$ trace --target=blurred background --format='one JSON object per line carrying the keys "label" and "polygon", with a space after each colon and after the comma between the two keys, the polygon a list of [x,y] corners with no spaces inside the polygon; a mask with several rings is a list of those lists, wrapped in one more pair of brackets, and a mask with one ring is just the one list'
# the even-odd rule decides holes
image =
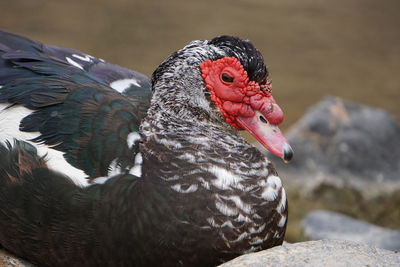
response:
{"label": "blurred background", "polygon": [[[209,39],[222,34],[234,35],[251,40],[263,54],[270,69],[275,98],[284,111],[286,119],[282,129],[287,129],[304,114],[306,109],[327,95],[335,95],[350,100],[386,109],[398,120],[400,116],[400,0],[335,0],[304,0],[300,1],[284,0],[208,0],[198,1],[176,0],[165,1],[133,0],[80,0],[56,1],[34,0],[0,0],[0,28],[49,44],[71,47],[114,63],[151,75],[152,71],[172,52],[197,39]],[[288,241],[297,241],[304,238],[296,225],[309,209],[322,207],[314,201],[302,202],[291,200],[292,217],[289,221]],[[400,228],[399,222],[389,223],[347,211],[357,217],[361,217],[379,224]],[[294,197],[289,194],[289,201]]]}
{"label": "blurred background", "polygon": [[300,1],[284,0],[209,0],[197,1],[175,0],[168,1],[128,0],[70,0],[66,1],[32,0],[0,0],[0,27],[46,43],[71,47],[112,62],[150,75],[163,59],[192,40],[201,39],[209,39],[222,34],[236,35],[251,40],[263,54],[270,69],[274,90],[274,95],[286,114],[286,127],[295,121],[304,113],[305,109],[325,95],[334,95],[387,109],[399,119],[400,115],[399,97],[400,93],[400,2],[396,0],[339,0],[335,1],[321,0],[304,0]]}

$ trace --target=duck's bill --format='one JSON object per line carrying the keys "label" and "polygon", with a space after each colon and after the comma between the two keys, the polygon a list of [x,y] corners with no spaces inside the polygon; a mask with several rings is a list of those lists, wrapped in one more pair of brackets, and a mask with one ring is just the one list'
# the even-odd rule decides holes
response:
{"label": "duck's bill", "polygon": [[251,117],[246,117],[238,116],[237,120],[244,129],[245,129],[251,134],[267,149],[272,153],[281,158],[286,162],[288,162],[292,159],[293,155],[293,151],[289,144],[287,140],[283,135],[278,126],[270,123],[265,118],[261,113],[257,111],[255,116]]}

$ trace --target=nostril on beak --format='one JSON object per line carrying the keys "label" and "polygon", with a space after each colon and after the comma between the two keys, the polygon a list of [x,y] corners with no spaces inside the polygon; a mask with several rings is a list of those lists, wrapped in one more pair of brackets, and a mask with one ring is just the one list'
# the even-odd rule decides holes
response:
{"label": "nostril on beak", "polygon": [[259,117],[262,122],[268,124],[268,122],[265,118],[264,116],[260,115]]}
{"label": "nostril on beak", "polygon": [[284,154],[283,158],[286,163],[288,163],[293,157],[293,151],[289,144],[285,143],[287,144],[284,144],[283,150]]}

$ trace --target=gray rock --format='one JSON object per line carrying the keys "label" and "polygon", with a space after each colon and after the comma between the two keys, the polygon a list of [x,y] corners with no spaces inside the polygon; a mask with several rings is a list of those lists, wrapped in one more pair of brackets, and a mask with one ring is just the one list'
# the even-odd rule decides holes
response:
{"label": "gray rock", "polygon": [[10,254],[4,250],[1,250],[0,248],[0,266],[4,267],[8,266],[13,267],[35,267],[29,263],[25,262],[25,261],[18,258]]}
{"label": "gray rock", "polygon": [[278,266],[368,266],[400,266],[400,253],[376,248],[371,246],[346,241],[332,240],[321,240],[319,241],[312,241],[290,244],[286,244],[259,252],[241,256],[220,266],[223,267],[239,267],[248,266],[255,267]]}
{"label": "gray rock", "polygon": [[350,217],[339,213],[321,210],[317,210],[308,214],[303,221],[304,232],[307,237],[313,240],[322,239],[336,239],[347,240],[372,245],[381,248],[391,250],[400,250],[400,231],[388,229],[381,227],[359,220]]}
{"label": "gray rock", "polygon": [[372,180],[400,180],[400,126],[393,116],[381,109],[371,107],[354,103],[335,97],[328,97],[309,109],[307,113],[288,131],[287,136],[296,153],[292,163],[285,168],[307,168],[312,170],[316,168],[335,175],[353,175]]}
{"label": "gray rock", "polygon": [[391,192],[400,188],[400,125],[391,115],[384,110],[354,103],[335,97],[327,97],[314,106],[310,108],[302,118],[290,128],[286,135],[294,151],[294,157],[290,164],[284,164],[281,160],[270,157],[282,176],[290,183],[309,184],[318,181],[318,183],[333,184],[338,187],[351,186],[363,192],[379,191],[378,195],[382,192]]}

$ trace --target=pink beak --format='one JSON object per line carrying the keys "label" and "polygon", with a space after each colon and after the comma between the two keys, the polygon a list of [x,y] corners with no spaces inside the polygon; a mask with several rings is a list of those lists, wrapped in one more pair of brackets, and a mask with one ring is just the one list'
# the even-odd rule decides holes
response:
{"label": "pink beak", "polygon": [[281,110],[277,104],[272,103],[274,112],[268,111],[264,108],[255,111],[255,115],[251,117],[239,116],[236,118],[239,124],[250,133],[266,148],[271,152],[281,158],[286,162],[288,162],[292,159],[293,155],[293,151],[287,140],[283,135],[277,125],[283,120],[283,114]]}

